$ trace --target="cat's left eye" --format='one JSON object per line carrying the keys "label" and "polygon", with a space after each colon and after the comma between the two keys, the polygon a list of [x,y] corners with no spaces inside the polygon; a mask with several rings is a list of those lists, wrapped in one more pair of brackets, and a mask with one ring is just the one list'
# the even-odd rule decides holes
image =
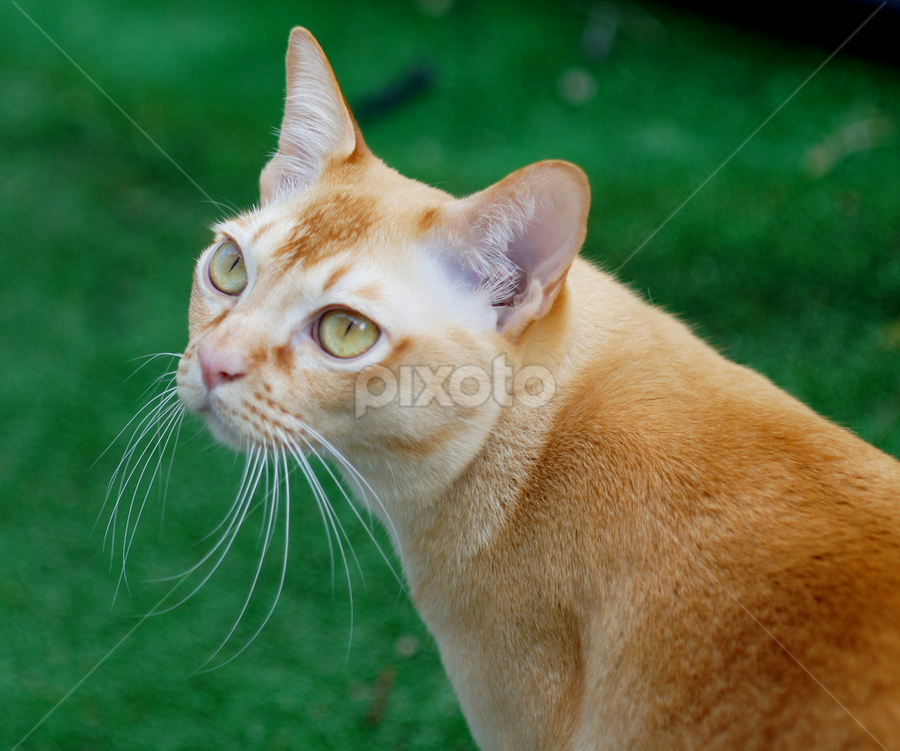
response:
{"label": "cat's left eye", "polygon": [[213,253],[209,263],[209,278],[213,285],[220,291],[229,295],[239,295],[246,287],[248,279],[247,272],[242,252],[234,241],[227,239],[221,243]]}
{"label": "cat's left eye", "polygon": [[333,309],[325,312],[319,320],[317,332],[317,338],[321,347],[332,356],[344,359],[356,357],[368,351],[377,341],[380,335],[380,329],[374,322],[361,314],[347,309]]}

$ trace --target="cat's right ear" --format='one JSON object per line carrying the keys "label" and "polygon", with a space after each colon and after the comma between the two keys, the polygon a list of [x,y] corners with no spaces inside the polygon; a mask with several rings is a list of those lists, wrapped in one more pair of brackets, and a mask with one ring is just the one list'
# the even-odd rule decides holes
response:
{"label": "cat's right ear", "polygon": [[286,62],[287,82],[286,102],[277,152],[263,170],[260,179],[261,201],[265,203],[276,195],[294,192],[314,182],[322,173],[328,164],[349,159],[355,152],[366,148],[331,67],[322,49],[309,31],[297,26],[291,32]]}
{"label": "cat's right ear", "polygon": [[497,330],[513,338],[531,321],[542,317],[549,311],[562,287],[569,269],[585,238],[590,201],[590,189],[586,175],[574,164],[556,160],[547,160],[523,168],[483,191],[450,204],[444,211],[445,229],[449,228],[455,250],[453,256],[460,267],[458,278],[462,283],[487,293],[496,316]]}

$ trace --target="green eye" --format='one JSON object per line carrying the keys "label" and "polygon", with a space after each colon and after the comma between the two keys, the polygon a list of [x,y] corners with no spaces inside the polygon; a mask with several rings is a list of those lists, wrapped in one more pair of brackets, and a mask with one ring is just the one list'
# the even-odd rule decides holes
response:
{"label": "green eye", "polygon": [[344,359],[356,357],[368,351],[377,341],[380,335],[380,330],[376,324],[361,314],[345,309],[328,310],[320,319],[318,325],[318,340],[323,349],[332,356]]}
{"label": "green eye", "polygon": [[220,291],[229,295],[238,295],[244,290],[247,284],[247,272],[242,253],[236,244],[231,240],[224,240],[214,252],[209,264],[209,278],[213,285]]}

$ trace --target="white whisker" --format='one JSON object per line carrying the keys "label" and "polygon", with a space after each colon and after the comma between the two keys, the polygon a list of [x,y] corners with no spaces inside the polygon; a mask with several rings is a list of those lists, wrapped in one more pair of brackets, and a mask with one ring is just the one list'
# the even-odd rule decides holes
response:
{"label": "white whisker", "polygon": [[[126,520],[126,531],[128,530],[134,502],[142,484],[148,468],[156,455],[156,463],[153,467],[140,508],[141,513],[152,489],[153,482],[158,475],[168,446],[172,436],[178,429],[183,419],[184,412],[178,404],[171,406],[164,414],[160,416],[154,442],[146,447],[137,461],[129,477],[136,471],[137,466],[146,453],[147,457],[142,466],[141,471],[135,483],[135,490]],[[137,524],[136,520],[128,545],[129,549]]]}
{"label": "white whisker", "polygon": [[[357,506],[349,496],[340,479],[318,453],[313,445],[301,435],[300,437],[308,449],[320,462],[339,489],[343,497],[357,519],[366,531],[369,538],[401,587],[405,590],[405,583],[394,567],[390,559],[383,549],[375,536],[374,529],[366,523],[359,511]],[[348,461],[340,455],[338,461],[343,462]]]}
{"label": "white whisker", "polygon": [[[123,584],[128,585],[125,575],[125,566],[139,520],[154,483],[158,477],[167,451],[176,445],[185,411],[178,400],[174,387],[168,387],[147,402],[120,432],[120,437],[129,426],[137,422],[123,456],[112,476],[107,488],[106,498],[100,512],[101,517],[107,507],[114,489],[118,486],[104,535],[104,545],[111,540],[110,555],[111,566],[115,559],[117,530],[122,501],[129,487],[134,487],[124,523],[122,543],[122,568],[117,589]],[[141,488],[145,488],[143,498],[139,500]],[[139,508],[135,514],[135,503]]]}
{"label": "white whisker", "polygon": [[164,524],[166,502],[174,463],[175,454],[174,447],[178,445],[181,434],[183,423],[184,412],[182,412],[175,429],[172,443],[173,447],[170,457],[165,479],[160,488],[161,493],[160,504],[160,527]]}
{"label": "white whisker", "polygon": [[[273,462],[273,475],[272,495],[267,497],[272,501],[264,520],[265,536],[259,560],[250,589],[240,611],[230,631],[215,652],[196,670],[194,674],[206,672],[223,666],[235,659],[247,649],[259,635],[271,618],[283,591],[287,570],[289,549],[290,497],[289,470],[284,449],[273,450],[271,455]],[[273,601],[258,627],[240,648],[227,659],[212,668],[206,668],[222,650],[232,638],[247,611],[259,580],[265,559],[276,531],[280,506],[280,487],[284,485],[284,546],[279,581]]]}
{"label": "white whisker", "polygon": [[[364,581],[364,574],[347,533],[335,511],[319,479],[305,455],[292,440],[291,445],[291,454],[300,465],[307,479],[315,494],[325,507],[340,545],[340,536],[345,540],[356,563],[361,576]],[[347,562],[346,555],[344,557],[345,569]],[[343,555],[343,548],[340,549]]]}
{"label": "white whisker", "polygon": [[[139,409],[135,416],[131,418],[94,462],[93,466],[105,456],[134,422],[156,402],[170,399],[174,396],[176,391],[175,387],[170,387],[154,397]],[[129,447],[135,443],[134,433],[129,443]],[[148,418],[145,416],[139,424],[142,424]],[[110,480],[110,486],[114,482]],[[114,476],[118,473],[118,469]]]}
{"label": "white whisker", "polygon": [[[371,510],[367,495],[371,494],[385,518],[397,547],[401,560],[403,556],[399,540],[399,534],[388,512],[377,493],[368,481],[334,445],[314,429],[298,420],[293,418],[302,431],[308,432],[311,437],[325,448],[331,458],[351,476],[359,484],[362,497],[360,500],[366,505],[367,509]],[[309,449],[319,458],[318,453],[314,451],[312,445],[307,439],[303,438],[301,432],[301,438]],[[357,518],[360,518],[353,502],[344,493],[344,496],[357,514]],[[343,487],[338,483],[341,488],[343,493]]]}
{"label": "white whisker", "polygon": [[[332,530],[341,557],[349,591],[350,619],[350,635],[348,641],[348,656],[355,624],[355,612],[352,581],[348,560],[342,539],[346,540],[347,544],[360,572],[362,571],[351,542],[344,528],[331,505],[326,493],[303,452],[299,450],[294,442],[290,441],[289,449],[292,456],[297,463],[314,494],[317,504],[325,522],[326,530]],[[334,587],[334,568],[332,564],[332,587]]]}
{"label": "white whisker", "polygon": [[[264,449],[258,448],[248,443],[245,453],[245,463],[243,471],[238,487],[238,492],[232,507],[232,512],[239,506],[244,493],[249,485],[247,483],[252,484],[254,493],[259,480],[258,477],[254,479],[250,479],[251,473],[260,470],[260,460],[263,459]],[[230,511],[217,525],[199,540],[197,544],[205,542],[217,534],[228,521],[232,515]],[[187,572],[182,575],[186,575],[191,572]]]}
{"label": "white whisker", "polygon": [[140,360],[144,361],[126,378],[126,382],[133,377],[145,367],[149,364],[160,358],[166,357],[175,360],[179,359],[182,355],[179,353],[171,353],[163,352],[161,353],[149,354],[134,358],[129,362],[134,362]]}
{"label": "white whisker", "polygon": [[[165,397],[165,401],[161,401],[152,411],[143,418],[136,428],[122,457],[107,486],[107,501],[118,478],[119,491],[116,496],[116,500],[112,514],[115,514],[125,490],[145,455],[158,444],[151,440],[142,450],[136,461],[132,461],[136,452],[143,444],[144,438],[151,433],[158,441],[166,421],[174,414],[178,414],[181,405],[169,403],[173,394],[166,393],[159,396]],[[101,514],[106,505],[105,501]]]}
{"label": "white whisker", "polygon": [[[248,518],[260,505],[262,510],[258,542],[259,554],[246,595],[233,622],[221,643],[196,672],[205,672],[232,661],[249,647],[272,617],[285,586],[289,555],[291,472],[298,468],[309,489],[323,522],[330,557],[332,590],[335,586],[339,558],[349,593],[350,619],[349,655],[355,624],[352,569],[355,565],[365,586],[365,574],[349,534],[327,494],[322,476],[313,469],[311,458],[318,460],[404,591],[405,584],[376,537],[373,525],[373,508],[385,519],[395,541],[398,536],[388,513],[371,484],[329,440],[296,418],[285,414],[295,425],[271,424],[265,428],[267,437],[257,442],[248,441],[244,451],[245,459],[234,501],[218,523],[199,541],[208,547],[194,564],[177,575],[152,580],[158,582],[192,578],[196,581],[180,600],[150,614],[158,615],[182,606],[210,581],[234,546]],[[177,371],[170,369],[153,379],[145,393],[146,401],[101,456],[130,430],[131,434],[121,458],[110,479],[101,515],[111,504],[103,544],[111,541],[110,562],[118,560],[121,568],[116,589],[129,587],[126,569],[154,486],[158,486],[161,502],[160,519],[162,523],[174,459],[186,412],[180,401],[174,381]],[[278,547],[279,525],[284,525],[278,586],[259,623],[253,624],[251,638],[225,653],[247,619],[273,547]],[[157,359],[179,357],[171,352],[147,356],[129,378]],[[349,491],[368,511],[367,519]],[[156,388],[159,392],[146,397]]]}
{"label": "white whisker", "polygon": [[145,404],[118,435],[116,440],[139,418],[139,422],[133,431],[123,456],[111,478],[107,491],[111,489],[123,468],[128,466],[130,458],[140,445],[143,438],[157,426],[161,415],[174,405],[176,396],[174,387],[166,389]]}
{"label": "white whisker", "polygon": [[[134,464],[120,492],[111,515],[111,519],[117,519],[119,506],[124,491],[134,474],[140,470],[134,483],[134,488],[124,523],[124,533],[122,543],[120,582],[127,586],[126,575],[126,563],[137,531],[137,527],[156,479],[159,473],[171,436],[175,433],[183,418],[184,413],[179,405],[173,405],[159,418],[158,428],[153,437]],[[142,487],[146,488],[144,493],[138,504],[138,509],[135,515],[135,505]],[[111,547],[111,556],[114,556],[114,541]]]}
{"label": "white whisker", "polygon": [[[186,578],[201,569],[208,561],[215,558],[208,572],[203,575],[200,582],[185,596],[173,605],[155,613],[160,614],[179,607],[192,598],[212,577],[232,547],[243,524],[246,519],[254,496],[267,466],[267,458],[264,449],[258,449],[246,460],[253,465],[251,471],[246,475],[247,481],[239,490],[237,497],[226,517],[227,526],[219,539],[199,561],[187,570],[175,576],[161,578],[154,581],[169,581],[181,578]],[[220,524],[220,528],[226,525]]]}
{"label": "white whisker", "polygon": [[167,380],[174,381],[177,374],[177,370],[171,370],[163,373],[151,382],[142,394],[142,398],[155,387]]}
{"label": "white whisker", "polygon": [[321,489],[315,481],[315,476],[304,463],[303,453],[293,445],[290,450],[293,458],[302,472],[313,495],[316,505],[321,517],[326,534],[326,541],[328,546],[329,554],[331,589],[335,590],[335,552],[332,540],[332,526],[330,520],[327,501],[323,504]]}

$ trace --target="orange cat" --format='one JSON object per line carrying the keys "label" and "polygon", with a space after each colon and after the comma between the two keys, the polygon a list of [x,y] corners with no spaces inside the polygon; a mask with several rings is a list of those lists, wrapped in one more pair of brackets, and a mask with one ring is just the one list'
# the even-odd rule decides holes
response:
{"label": "orange cat", "polygon": [[261,207],[219,224],[215,242],[198,260],[190,309],[190,342],[179,365],[178,393],[186,408],[203,415],[218,438],[238,449],[291,456],[311,448],[338,458],[347,480],[390,530],[419,613],[434,635],[474,738],[483,749],[832,749],[900,747],[900,463],[820,417],[760,376],[721,357],[674,318],[646,303],[578,256],[591,197],[585,176],[576,166],[555,160],[533,164],[468,198],[459,199],[396,174],[368,151],[322,51],[307,30],[293,31],[287,59],[288,93],[278,152],[261,174]]}

